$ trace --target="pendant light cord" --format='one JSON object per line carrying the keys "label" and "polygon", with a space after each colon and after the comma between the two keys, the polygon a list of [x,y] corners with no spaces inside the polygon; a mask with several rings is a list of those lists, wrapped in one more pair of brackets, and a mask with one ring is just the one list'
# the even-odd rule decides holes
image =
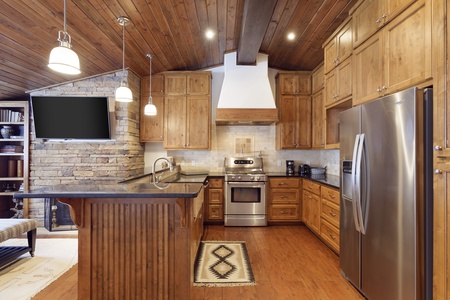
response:
{"label": "pendant light cord", "polygon": [[149,60],[150,72],[149,81],[150,85],[149,86],[150,95],[149,102],[149,104],[152,98],[151,94],[152,90],[152,58],[151,54],[147,55],[149,56]]}
{"label": "pendant light cord", "polygon": [[123,30],[122,29],[123,45],[123,56],[122,54],[123,62],[123,71],[122,76],[124,76],[123,73],[124,75],[125,65],[125,41],[124,37],[125,33],[125,21],[123,21],[124,23],[122,24]]}
{"label": "pendant light cord", "polygon": [[66,0],[64,0],[64,34],[67,34],[66,23]]}

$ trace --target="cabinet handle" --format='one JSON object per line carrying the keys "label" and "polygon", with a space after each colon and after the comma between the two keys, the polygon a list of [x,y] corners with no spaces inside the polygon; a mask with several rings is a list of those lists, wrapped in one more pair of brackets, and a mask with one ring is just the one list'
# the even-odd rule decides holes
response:
{"label": "cabinet handle", "polygon": [[331,211],[328,213],[333,217],[335,217],[337,215]]}
{"label": "cabinet handle", "polygon": [[335,199],[336,197],[329,192],[328,193],[330,198]]}
{"label": "cabinet handle", "polygon": [[307,198],[312,199],[312,197],[311,196],[307,196]]}
{"label": "cabinet handle", "polygon": [[434,174],[442,174],[443,173],[442,170],[438,169],[435,169]]}
{"label": "cabinet handle", "polygon": [[388,17],[386,16],[388,15],[384,14],[380,17],[384,19]]}
{"label": "cabinet handle", "polygon": [[381,23],[381,20],[378,18],[375,22],[377,23]]}
{"label": "cabinet handle", "polygon": [[336,238],[336,236],[331,233],[329,233],[329,235],[334,241]]}
{"label": "cabinet handle", "polygon": [[381,91],[380,87],[379,89],[378,87],[376,90],[377,93],[380,93]]}
{"label": "cabinet handle", "polygon": [[441,151],[443,149],[442,146],[438,145],[437,144],[434,148],[435,151]]}
{"label": "cabinet handle", "polygon": [[382,90],[387,90],[387,87],[386,86],[382,86]]}

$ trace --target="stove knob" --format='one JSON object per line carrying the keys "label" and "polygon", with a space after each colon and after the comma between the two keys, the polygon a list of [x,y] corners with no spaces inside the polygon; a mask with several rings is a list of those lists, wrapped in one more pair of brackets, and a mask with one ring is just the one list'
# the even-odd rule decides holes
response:
{"label": "stove knob", "polygon": [[260,177],[255,177],[254,180],[256,181],[260,181]]}
{"label": "stove knob", "polygon": [[240,176],[238,176],[237,179],[240,180],[243,178]]}

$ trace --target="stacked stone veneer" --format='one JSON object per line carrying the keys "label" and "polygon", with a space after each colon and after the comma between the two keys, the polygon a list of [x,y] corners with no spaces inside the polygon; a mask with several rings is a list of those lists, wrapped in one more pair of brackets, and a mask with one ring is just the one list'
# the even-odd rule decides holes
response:
{"label": "stacked stone veneer", "polygon": [[[35,139],[33,122],[31,122],[30,151],[30,188],[34,189],[38,187],[73,183],[91,185],[110,184],[128,178],[143,174],[144,168],[144,145],[139,142],[140,78],[131,71],[125,70],[129,86],[133,93],[134,102],[130,103],[121,103],[115,102],[114,95],[116,89],[120,84],[122,77],[122,71],[114,72],[50,87],[31,92],[32,96],[50,95],[85,96],[108,96],[110,111],[113,111],[111,124],[112,141],[56,141]],[[43,225],[44,213],[44,199],[29,199],[29,217],[38,220],[41,226]]]}

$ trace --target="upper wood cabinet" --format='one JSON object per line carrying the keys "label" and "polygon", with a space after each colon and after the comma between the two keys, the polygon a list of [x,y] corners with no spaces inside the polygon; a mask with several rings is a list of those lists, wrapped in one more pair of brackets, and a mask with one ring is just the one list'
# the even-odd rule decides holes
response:
{"label": "upper wood cabinet", "polygon": [[144,109],[150,95],[149,83],[149,76],[143,77],[141,81],[141,96],[140,119],[140,142],[162,142],[164,139],[164,76],[160,74],[152,75],[152,102],[157,108],[157,116],[148,116],[144,115]]}
{"label": "upper wood cabinet", "polygon": [[329,106],[346,99],[352,96],[352,57],[348,57],[346,60],[339,64],[337,68],[334,69],[329,73],[325,75],[325,106]]}
{"label": "upper wood cabinet", "polygon": [[285,72],[279,72],[277,75],[277,85],[279,89],[279,93],[282,95],[311,95],[311,72],[295,72],[287,71]]}
{"label": "upper wood cabinet", "polygon": [[400,13],[417,0],[360,0],[350,12],[353,19],[353,46],[356,47],[360,45],[378,30],[396,17]]}
{"label": "upper wood cabinet", "polygon": [[311,77],[312,85],[312,94],[313,94],[323,89],[324,87],[324,64],[321,64],[313,70]]}
{"label": "upper wood cabinet", "polygon": [[[210,86],[211,84],[211,72],[169,72],[165,74],[165,96],[164,145],[164,149],[210,149],[210,126],[211,104]],[[182,92],[184,86],[184,94]]]}
{"label": "upper wood cabinet", "polygon": [[388,24],[381,31],[370,38],[359,47],[354,50],[354,74],[353,79],[354,93],[353,104],[358,105],[382,96],[396,92],[421,83],[431,78],[431,23],[432,19],[431,12],[431,5],[428,1],[420,0],[406,10]]}
{"label": "upper wood cabinet", "polygon": [[312,95],[312,148],[317,149],[324,148],[325,144],[324,129],[325,120],[324,99],[323,95],[325,90],[322,89]]}
{"label": "upper wood cabinet", "polygon": [[348,58],[352,53],[353,48],[352,35],[352,23],[350,17],[337,29],[335,34],[330,37],[324,44],[324,73],[327,74],[342,62]]}
{"label": "upper wood cabinet", "polygon": [[311,148],[311,113],[312,108],[311,101],[311,72],[282,71],[277,74],[276,80],[277,88],[276,98],[279,115],[279,121],[276,125],[276,149],[307,149]]}

